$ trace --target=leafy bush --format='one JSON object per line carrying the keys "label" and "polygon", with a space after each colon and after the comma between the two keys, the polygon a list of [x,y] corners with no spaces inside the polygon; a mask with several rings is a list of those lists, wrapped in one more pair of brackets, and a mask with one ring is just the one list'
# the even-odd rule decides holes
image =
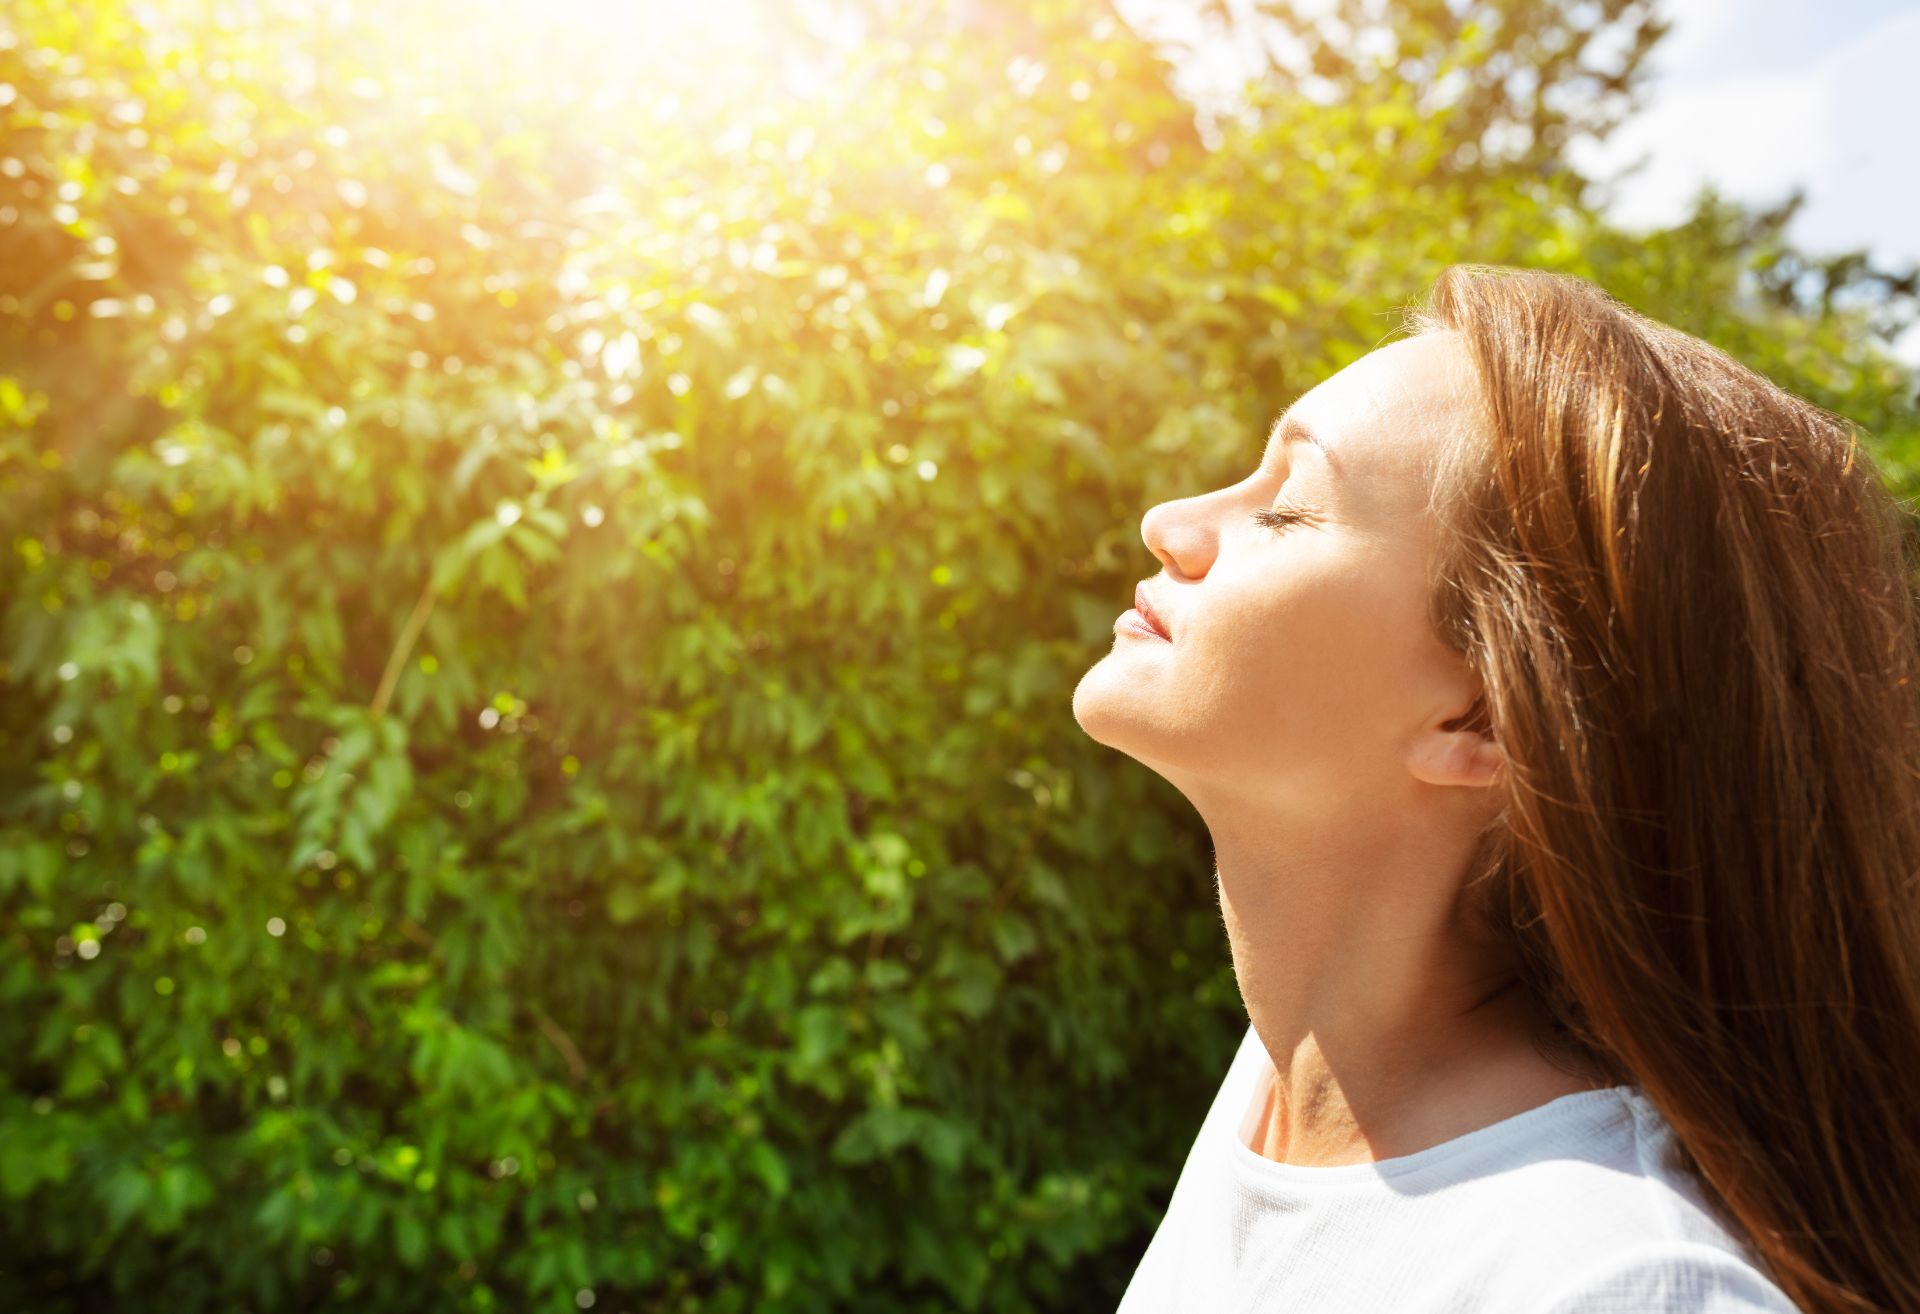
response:
{"label": "leafy bush", "polygon": [[963,20],[870,6],[864,43],[792,20],[709,33],[728,63],[578,25],[489,26],[474,7],[257,5],[251,13],[19,0],[0,32],[0,489],[4,496],[0,836],[0,1292],[29,1310],[1107,1309],[1119,1298],[1244,1023],[1218,922],[1205,832],[1170,788],[1080,734],[1069,694],[1152,561],[1137,535],[1147,505],[1243,474],[1279,405],[1377,342],[1393,310],[1457,258],[1582,271],[1872,425],[1895,471],[1915,440],[1910,377],[1878,353],[1857,311],[1752,310],[1740,279],[1781,252],[1777,228],[1710,201],[1691,225],[1641,241],[1607,232],[1568,173],[1474,162],[1428,79],[1356,79],[1333,104],[1276,94],[1205,141],[1156,51],[1119,23],[1064,2]]}

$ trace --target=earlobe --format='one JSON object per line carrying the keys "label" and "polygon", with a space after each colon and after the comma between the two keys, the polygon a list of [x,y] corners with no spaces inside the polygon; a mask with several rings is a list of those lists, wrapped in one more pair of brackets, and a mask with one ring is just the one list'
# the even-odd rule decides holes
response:
{"label": "earlobe", "polygon": [[1472,757],[1472,765],[1475,782],[1483,784],[1496,784],[1502,777],[1507,764],[1504,750],[1494,737],[1490,715],[1484,694],[1479,694],[1475,699],[1458,732],[1471,736],[1475,741]]}
{"label": "earlobe", "polygon": [[1484,699],[1478,696],[1467,712],[1442,722],[1417,755],[1414,764],[1415,774],[1431,783],[1453,785],[1492,785],[1500,780],[1506,766],[1505,752],[1493,738]]}
{"label": "earlobe", "polygon": [[1470,758],[1469,773],[1473,783],[1491,785],[1498,783],[1502,778],[1506,765],[1505,753],[1495,741],[1483,734],[1475,733],[1477,741],[1468,751]]}
{"label": "earlobe", "polygon": [[1448,734],[1437,756],[1438,778],[1434,783],[1482,786],[1494,783],[1504,764],[1504,756],[1497,743],[1478,731],[1462,729]]}

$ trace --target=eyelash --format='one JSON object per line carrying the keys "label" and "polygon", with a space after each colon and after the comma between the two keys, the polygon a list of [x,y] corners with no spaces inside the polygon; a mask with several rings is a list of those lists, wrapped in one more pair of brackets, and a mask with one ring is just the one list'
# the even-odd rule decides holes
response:
{"label": "eyelash", "polygon": [[1263,527],[1277,530],[1308,519],[1303,513],[1282,509],[1262,509],[1252,513],[1252,519]]}

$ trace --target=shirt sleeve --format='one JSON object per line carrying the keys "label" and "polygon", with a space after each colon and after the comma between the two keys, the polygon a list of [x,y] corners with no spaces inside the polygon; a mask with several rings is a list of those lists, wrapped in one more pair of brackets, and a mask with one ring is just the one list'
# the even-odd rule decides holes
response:
{"label": "shirt sleeve", "polygon": [[1804,1314],[1764,1273],[1737,1255],[1699,1242],[1665,1241],[1640,1247],[1610,1259],[1576,1278],[1542,1307],[1547,1314]]}

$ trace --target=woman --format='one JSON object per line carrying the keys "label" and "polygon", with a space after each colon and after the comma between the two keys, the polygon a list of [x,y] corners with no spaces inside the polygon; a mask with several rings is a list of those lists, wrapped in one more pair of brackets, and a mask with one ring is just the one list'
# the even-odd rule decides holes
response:
{"label": "woman", "polygon": [[1120,1309],[1289,1312],[1920,1311],[1920,762],[1916,762],[1920,653],[1904,516],[1849,427],[1690,336],[1638,316],[1586,282],[1539,272],[1456,266],[1412,318],[1415,333],[1344,368],[1288,407],[1255,471],[1233,485],[1152,508],[1142,535],[1161,565],[1073,695],[1080,726],[1168,778],[1197,808],[1212,835],[1223,921],[1250,1024]]}

